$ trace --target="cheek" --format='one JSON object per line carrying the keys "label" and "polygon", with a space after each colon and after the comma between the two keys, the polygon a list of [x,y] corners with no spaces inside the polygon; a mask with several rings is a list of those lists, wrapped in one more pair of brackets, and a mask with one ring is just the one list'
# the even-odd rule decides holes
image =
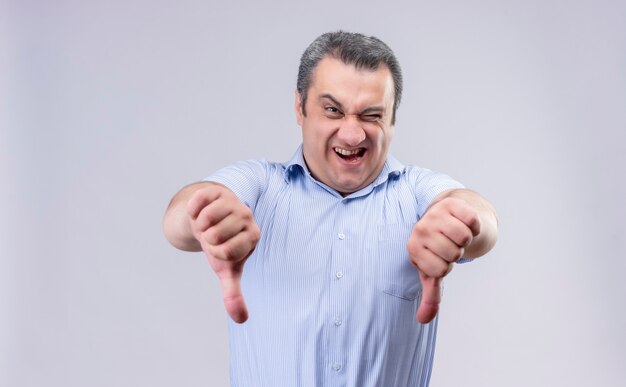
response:
{"label": "cheek", "polygon": [[378,140],[380,144],[386,147],[388,147],[391,141],[393,134],[393,130],[389,128],[385,128],[387,129],[381,129],[378,134],[379,137]]}
{"label": "cheek", "polygon": [[323,131],[320,131],[318,127],[316,131],[310,130],[303,132],[303,136],[304,148],[311,157],[315,157],[316,161],[326,157],[326,151],[328,142],[328,138],[325,136]]}
{"label": "cheek", "polygon": [[315,117],[309,116],[304,120],[304,124],[302,132],[304,141],[307,145],[307,148],[311,151],[315,150],[318,155],[326,154],[330,143],[331,145],[333,136],[337,129],[337,124],[335,121],[326,119],[323,117]]}
{"label": "cheek", "polygon": [[379,149],[383,147],[385,144],[385,135],[383,134],[379,128],[377,128],[366,132],[367,136],[373,144],[375,144]]}
{"label": "cheek", "polygon": [[328,125],[328,123],[321,121],[316,126],[316,131],[311,133],[312,140],[317,143],[319,147],[326,147],[327,143],[329,142],[333,132],[332,127]]}

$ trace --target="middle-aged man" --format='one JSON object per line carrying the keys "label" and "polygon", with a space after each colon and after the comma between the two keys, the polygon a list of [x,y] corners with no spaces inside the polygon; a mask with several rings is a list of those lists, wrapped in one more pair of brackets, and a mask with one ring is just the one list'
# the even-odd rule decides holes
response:
{"label": "middle-aged man", "polygon": [[344,32],[322,34],[306,50],[301,58],[295,100],[295,114],[302,129],[303,143],[288,162],[246,161],[224,168],[202,182],[183,187],[172,200],[164,218],[165,237],[179,250],[204,251],[221,284],[226,310],[233,321],[229,323],[232,386],[245,387],[348,386],[361,387],[428,386],[431,372],[442,278],[450,272],[455,262],[483,255],[491,249],[497,239],[497,221],[494,209],[486,200],[445,175],[414,166],[404,166],[388,154],[402,89],[400,66],[390,48],[377,38]]}

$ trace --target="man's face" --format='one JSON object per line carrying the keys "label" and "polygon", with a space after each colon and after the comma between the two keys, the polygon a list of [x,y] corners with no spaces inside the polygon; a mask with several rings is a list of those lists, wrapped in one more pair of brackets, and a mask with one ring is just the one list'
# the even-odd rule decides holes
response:
{"label": "man's face", "polygon": [[309,169],[315,178],[345,196],[363,188],[375,180],[384,166],[393,132],[392,120],[394,97],[393,79],[388,68],[382,64],[376,71],[365,70],[357,70],[354,65],[347,65],[337,59],[326,57],[319,62],[313,74],[306,101],[306,117],[302,113],[301,99],[297,90],[295,106],[298,124],[302,127],[303,139],[303,155]]}

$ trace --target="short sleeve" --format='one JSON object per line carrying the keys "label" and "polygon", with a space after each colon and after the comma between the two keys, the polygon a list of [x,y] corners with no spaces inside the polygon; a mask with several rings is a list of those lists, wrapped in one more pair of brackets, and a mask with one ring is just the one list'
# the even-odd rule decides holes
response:
{"label": "short sleeve", "polygon": [[447,175],[424,168],[412,167],[409,172],[415,188],[415,195],[417,202],[418,217],[421,218],[432,201],[438,194],[451,189],[465,188],[462,184]]}
{"label": "short sleeve", "polygon": [[268,162],[264,160],[248,160],[244,161],[240,161],[219,170],[202,180],[214,182],[224,185],[236,194],[240,200],[244,203],[254,212],[258,200],[262,193],[266,190],[268,170]]}

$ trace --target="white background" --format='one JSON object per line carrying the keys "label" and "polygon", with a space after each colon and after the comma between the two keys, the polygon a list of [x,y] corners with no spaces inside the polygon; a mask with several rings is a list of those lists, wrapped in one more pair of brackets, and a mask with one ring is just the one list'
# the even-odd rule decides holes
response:
{"label": "white background", "polygon": [[217,282],[202,255],[177,252],[163,239],[160,221],[170,198],[180,187],[238,159],[258,158],[285,161],[301,141],[292,106],[299,57],[307,45],[322,32],[341,29],[379,36],[395,50],[405,74],[405,93],[398,115],[393,153],[401,161],[443,171],[484,194],[497,206],[501,222],[499,244],[489,255],[472,264],[456,267],[447,279],[431,386],[623,386],[626,380],[626,296],[624,250],[626,135],[626,3],[618,1],[459,1],[418,2],[326,1],[306,2],[127,1],[1,1],[0,5],[0,386],[226,386],[229,378],[226,321]]}

